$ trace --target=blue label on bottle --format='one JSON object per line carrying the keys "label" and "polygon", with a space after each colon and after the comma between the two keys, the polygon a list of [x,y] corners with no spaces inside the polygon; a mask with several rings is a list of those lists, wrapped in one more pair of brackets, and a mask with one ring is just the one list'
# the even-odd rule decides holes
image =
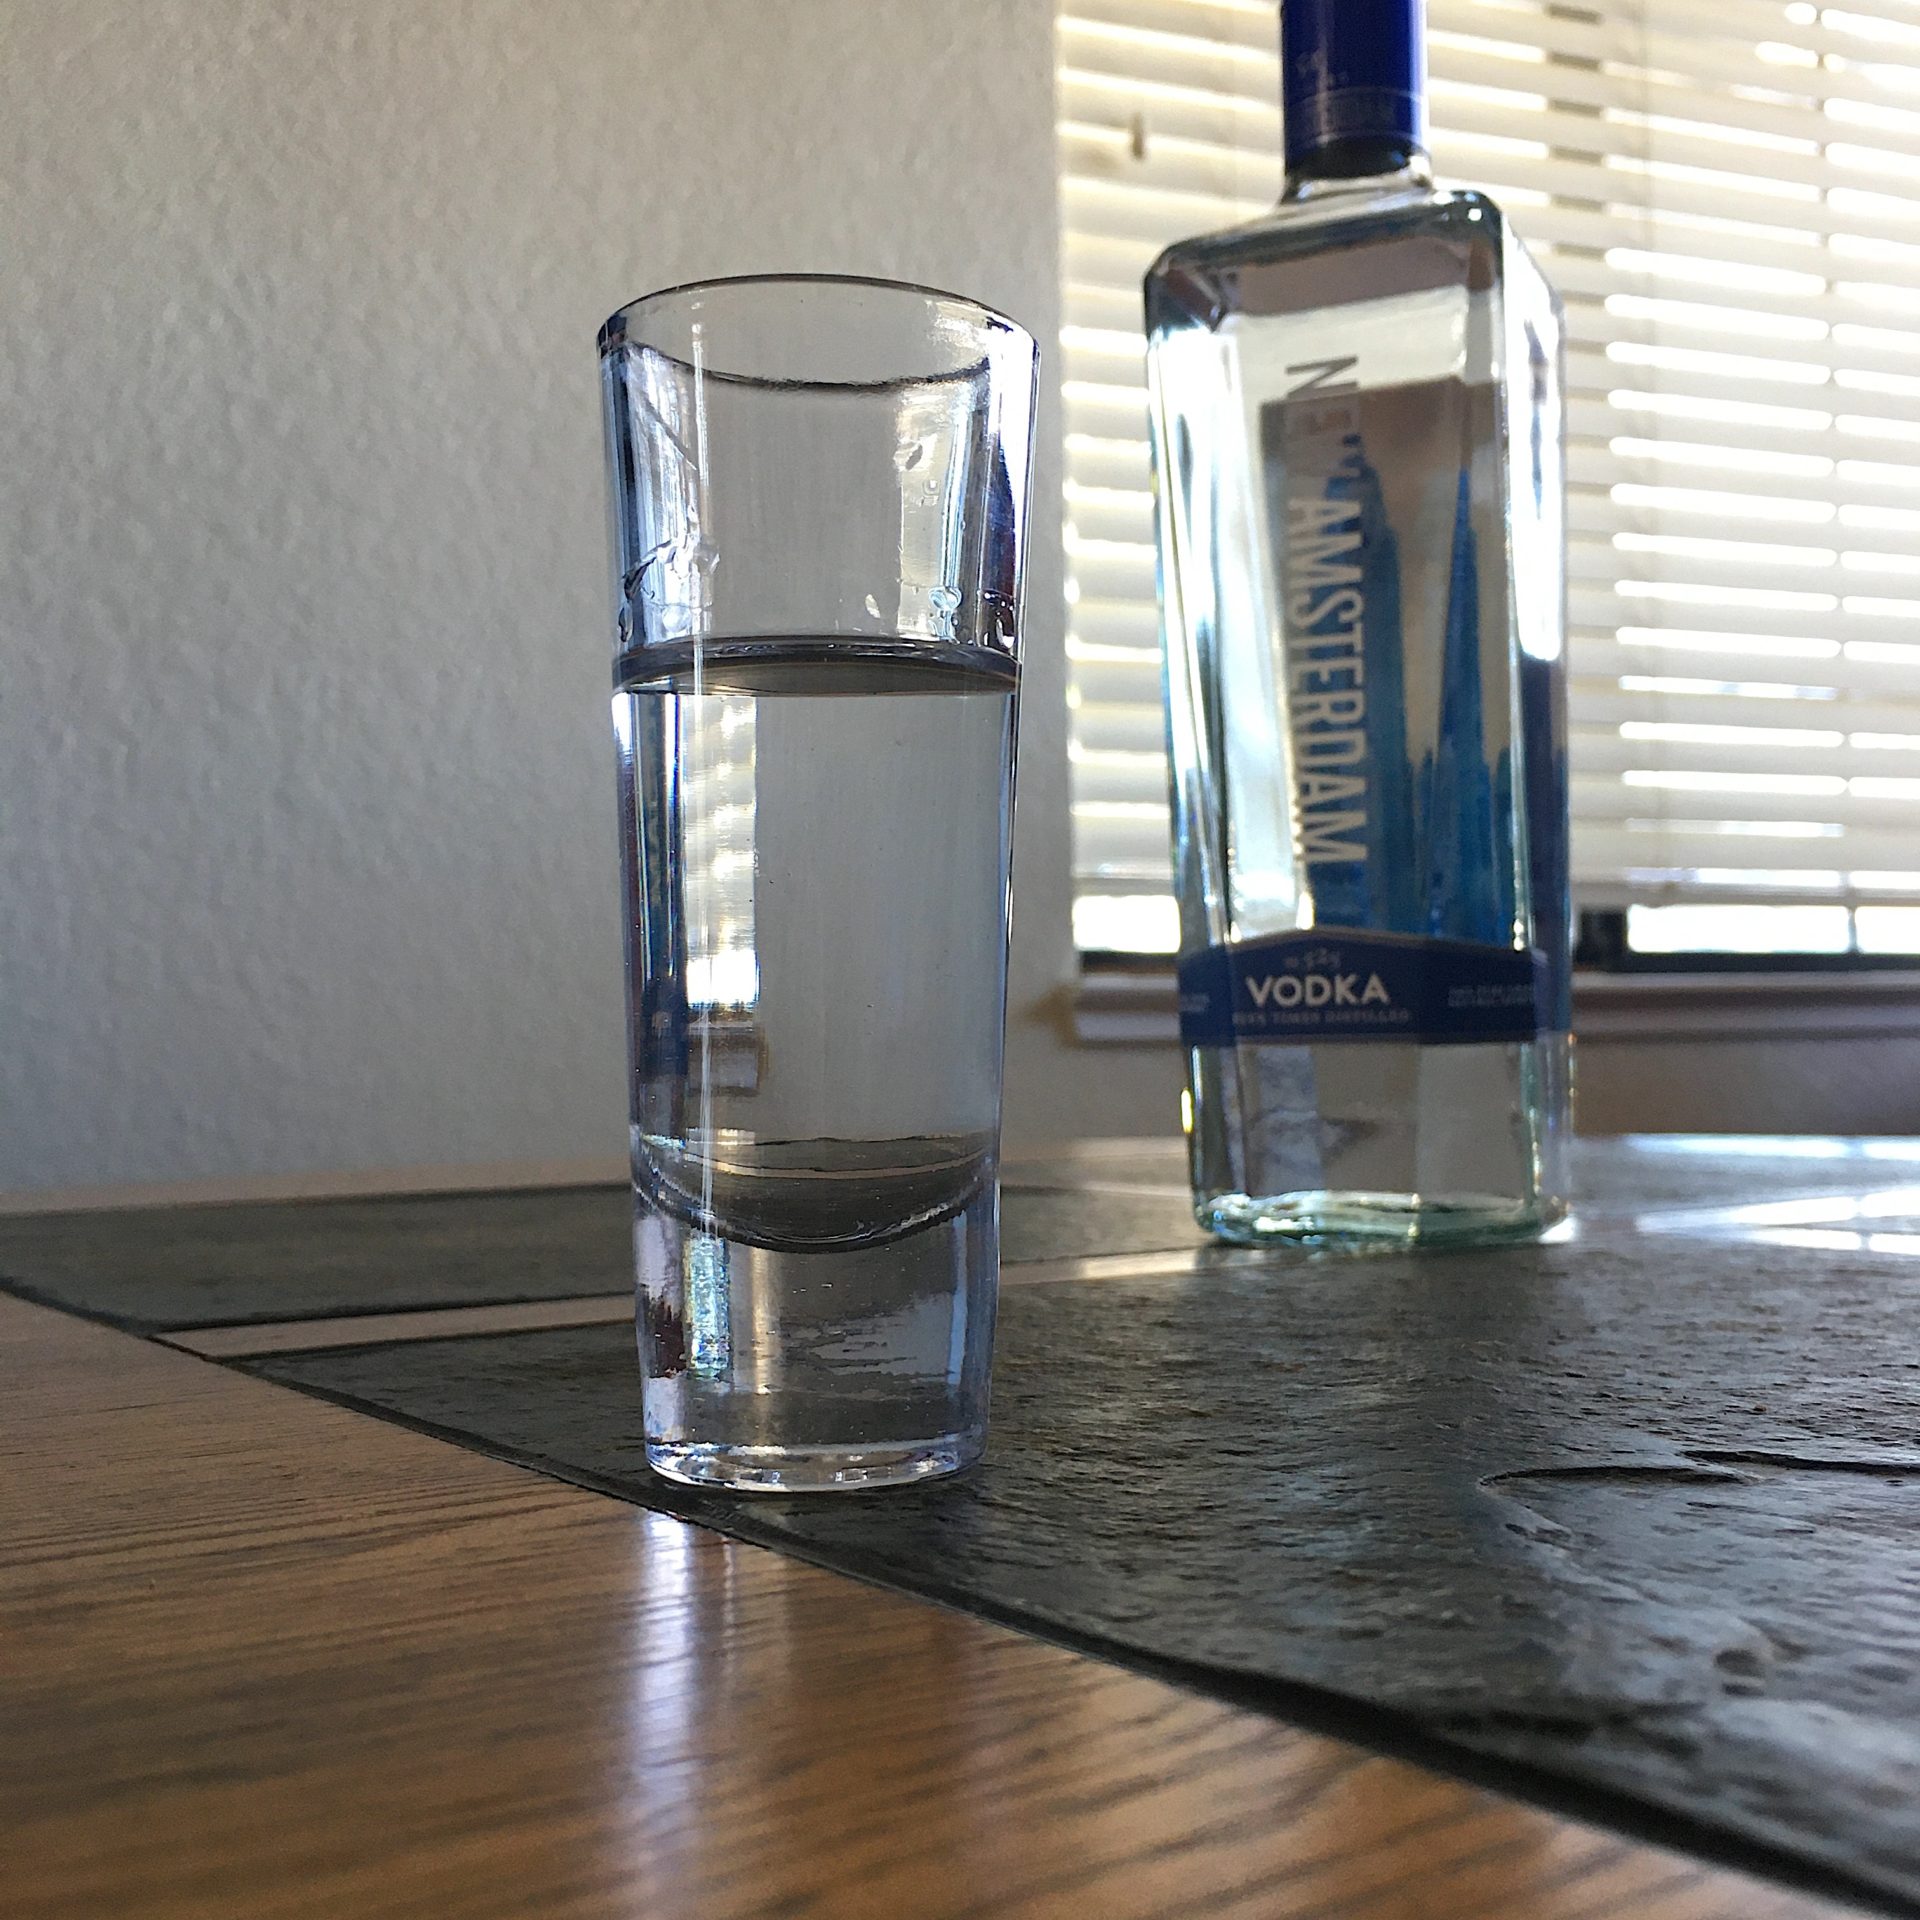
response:
{"label": "blue label on bottle", "polygon": [[1178,967],[1181,1037],[1186,1046],[1379,1040],[1441,1044],[1530,1041],[1545,1029],[1551,1000],[1542,953],[1465,942],[1336,929],[1282,933],[1184,956]]}

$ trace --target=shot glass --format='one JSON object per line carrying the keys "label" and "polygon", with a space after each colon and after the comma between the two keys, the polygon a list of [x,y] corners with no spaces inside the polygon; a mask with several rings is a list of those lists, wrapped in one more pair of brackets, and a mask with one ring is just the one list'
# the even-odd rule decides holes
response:
{"label": "shot glass", "polygon": [[1037,352],[1026,332],[972,301],[921,287],[826,277],[756,277],[677,287],[626,306],[601,330],[615,610],[614,714],[624,875],[638,1331],[648,1462],[675,1481],[771,1492],[852,1489],[913,1481],[966,1467],[984,1447],[998,1271],[997,1187],[1022,586]]}

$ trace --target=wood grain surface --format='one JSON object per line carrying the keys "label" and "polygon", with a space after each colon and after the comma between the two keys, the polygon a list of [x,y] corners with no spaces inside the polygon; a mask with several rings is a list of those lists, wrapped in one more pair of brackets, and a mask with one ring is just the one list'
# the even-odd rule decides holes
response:
{"label": "wood grain surface", "polygon": [[192,1357],[0,1298],[0,1907],[11,1919],[512,1920],[519,1916],[744,1917],[1332,1916],[1783,1920],[1837,1910],[1161,1684],[239,1376]]}

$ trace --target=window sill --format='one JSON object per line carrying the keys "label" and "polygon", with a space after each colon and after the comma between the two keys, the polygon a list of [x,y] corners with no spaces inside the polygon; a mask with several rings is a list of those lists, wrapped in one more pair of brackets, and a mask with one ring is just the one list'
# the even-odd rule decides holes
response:
{"label": "window sill", "polygon": [[[1575,1031],[1589,1041],[1620,1041],[1920,1037],[1920,969],[1848,974],[1633,974],[1579,973],[1575,985]],[[1171,970],[1084,969],[1070,992],[1071,1027],[1077,1042],[1092,1046],[1174,1045],[1178,1038],[1174,976]]]}

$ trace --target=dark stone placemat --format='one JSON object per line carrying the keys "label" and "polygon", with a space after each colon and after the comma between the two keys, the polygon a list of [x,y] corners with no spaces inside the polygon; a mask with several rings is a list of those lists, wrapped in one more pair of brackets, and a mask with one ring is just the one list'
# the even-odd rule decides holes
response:
{"label": "dark stone placemat", "polygon": [[449,1433],[497,1453],[804,1557],[1284,1710],[1341,1700],[1444,1751],[1492,1757],[1672,1820],[1704,1845],[1731,1834],[1896,1902],[1920,1902],[1920,1327],[1912,1262],[1651,1238],[1497,1252],[1007,1288],[988,1462],[957,1483],[870,1496],[787,1502],[688,1493],[644,1471],[631,1335],[615,1326],[277,1357],[247,1363],[253,1372]]}
{"label": "dark stone placemat", "polygon": [[1003,1176],[1006,1183],[1070,1187],[1094,1184],[1112,1187],[1137,1187],[1184,1192],[1189,1172],[1185,1139],[1175,1136],[1132,1140],[1112,1139],[1084,1142],[1054,1151],[1016,1155],[1006,1162]]}
{"label": "dark stone placemat", "polygon": [[[1862,1191],[1920,1185],[1920,1138],[1845,1138],[1826,1136],[1629,1135],[1580,1138],[1574,1148],[1579,1205],[1608,1214],[1762,1201],[1792,1195]],[[1104,1139],[1016,1157],[1007,1163],[1008,1184],[1176,1190],[1184,1186],[1187,1169],[1185,1142],[1172,1136],[1158,1139]]]}
{"label": "dark stone placemat", "polygon": [[1642,1135],[1580,1140],[1576,1147],[1578,1205],[1601,1216],[1631,1215],[1669,1209],[1699,1209],[1769,1202],[1799,1196],[1858,1193],[1920,1186],[1920,1139],[1866,1139]]}
{"label": "dark stone placemat", "polygon": [[[200,1205],[0,1217],[0,1287],[140,1332],[465,1305],[502,1304],[626,1290],[631,1284],[627,1195],[622,1188],[599,1187],[217,1206]],[[1642,1212],[1920,1185],[1920,1141],[1745,1142],[1648,1137],[1581,1141],[1577,1149],[1579,1204],[1597,1224]],[[1010,1163],[1003,1198],[1003,1254],[1008,1263],[1189,1249],[1206,1244],[1179,1189],[1185,1148],[1172,1140],[1106,1143]]]}
{"label": "dark stone placemat", "polygon": [[0,1285],[43,1302],[141,1331],[557,1298],[626,1289],[632,1285],[629,1198],[619,1187],[391,1198],[149,1208],[0,1219]]}
{"label": "dark stone placemat", "polygon": [[[199,1205],[0,1218],[0,1288],[141,1332],[456,1306],[503,1304],[627,1290],[632,1284],[629,1196],[624,1188],[604,1187],[222,1206]],[[1195,1247],[1207,1244],[1183,1196],[1094,1194],[1009,1187],[1002,1196],[1003,1256],[1008,1263]]]}
{"label": "dark stone placemat", "polygon": [[1186,1191],[1168,1193],[1087,1192],[1072,1190],[1028,1190],[1006,1185],[1001,1194],[1003,1264],[1015,1264],[1131,1253],[1181,1251],[1219,1244],[1196,1226]]}

